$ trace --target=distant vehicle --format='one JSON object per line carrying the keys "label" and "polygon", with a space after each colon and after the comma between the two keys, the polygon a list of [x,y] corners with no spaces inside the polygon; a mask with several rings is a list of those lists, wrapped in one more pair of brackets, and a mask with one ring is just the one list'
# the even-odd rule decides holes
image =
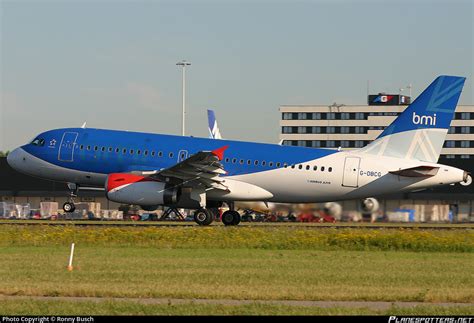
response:
{"label": "distant vehicle", "polygon": [[257,201],[280,203],[310,203],[367,198],[379,195],[411,191],[455,183],[472,183],[471,175],[466,171],[437,163],[448,130],[465,81],[464,77],[440,76],[372,142],[363,148],[346,151],[335,149],[322,149],[237,141],[85,128],[68,128],[52,130],[41,133],[29,143],[14,150],[7,157],[8,163],[20,172],[51,180],[66,182],[70,190],[70,199],[63,206],[64,211],[71,212],[75,209],[74,201],[78,188],[105,189],[107,198],[113,202],[139,205],[147,211],[152,211],[161,205],[177,208],[195,209],[194,220],[201,225],[209,225],[217,215],[217,210],[225,201],[231,208],[221,215],[224,225],[237,225],[242,220],[233,203],[243,201]]}

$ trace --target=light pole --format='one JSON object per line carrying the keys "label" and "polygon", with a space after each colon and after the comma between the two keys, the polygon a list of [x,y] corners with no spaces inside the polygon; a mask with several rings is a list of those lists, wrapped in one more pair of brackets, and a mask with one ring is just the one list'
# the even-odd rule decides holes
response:
{"label": "light pole", "polygon": [[187,60],[183,60],[175,64],[182,67],[182,136],[185,136],[185,74],[186,66],[191,65],[191,63],[186,61]]}

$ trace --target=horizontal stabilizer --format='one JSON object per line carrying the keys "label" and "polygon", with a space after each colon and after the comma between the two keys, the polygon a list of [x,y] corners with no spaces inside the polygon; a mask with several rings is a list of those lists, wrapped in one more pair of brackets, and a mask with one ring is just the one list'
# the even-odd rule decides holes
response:
{"label": "horizontal stabilizer", "polygon": [[394,171],[389,171],[389,173],[400,176],[411,177],[430,177],[436,175],[439,169],[439,167],[427,166],[419,166],[415,167],[403,169],[402,169]]}

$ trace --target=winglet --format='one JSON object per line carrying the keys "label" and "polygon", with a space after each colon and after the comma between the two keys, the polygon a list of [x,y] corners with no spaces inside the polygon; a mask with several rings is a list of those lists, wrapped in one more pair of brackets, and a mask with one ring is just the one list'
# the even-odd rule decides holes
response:
{"label": "winglet", "polygon": [[229,146],[227,145],[222,147],[221,147],[212,151],[213,154],[218,157],[219,160],[222,160],[223,158],[224,152]]}

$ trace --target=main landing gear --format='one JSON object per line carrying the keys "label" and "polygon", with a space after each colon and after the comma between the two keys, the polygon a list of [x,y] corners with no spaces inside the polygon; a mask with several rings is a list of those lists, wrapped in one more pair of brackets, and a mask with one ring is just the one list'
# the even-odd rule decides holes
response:
{"label": "main landing gear", "polygon": [[223,224],[227,226],[234,225],[234,226],[239,224],[241,222],[241,218],[240,214],[236,211],[235,212],[234,203],[229,203],[229,210],[223,213],[222,216],[222,220]]}
{"label": "main landing gear", "polygon": [[214,213],[209,209],[202,208],[197,210],[196,210],[194,214],[194,220],[197,224],[202,225],[207,225],[211,224],[214,219]]}
{"label": "main landing gear", "polygon": [[194,214],[194,220],[197,224],[202,225],[208,225],[212,223],[215,218],[219,217],[219,209],[217,208],[203,208],[196,210]]}
{"label": "main landing gear", "polygon": [[67,185],[70,192],[68,199],[68,201],[63,204],[63,209],[66,213],[70,213],[75,211],[74,198],[77,197],[78,186],[74,183],[68,183]]}

